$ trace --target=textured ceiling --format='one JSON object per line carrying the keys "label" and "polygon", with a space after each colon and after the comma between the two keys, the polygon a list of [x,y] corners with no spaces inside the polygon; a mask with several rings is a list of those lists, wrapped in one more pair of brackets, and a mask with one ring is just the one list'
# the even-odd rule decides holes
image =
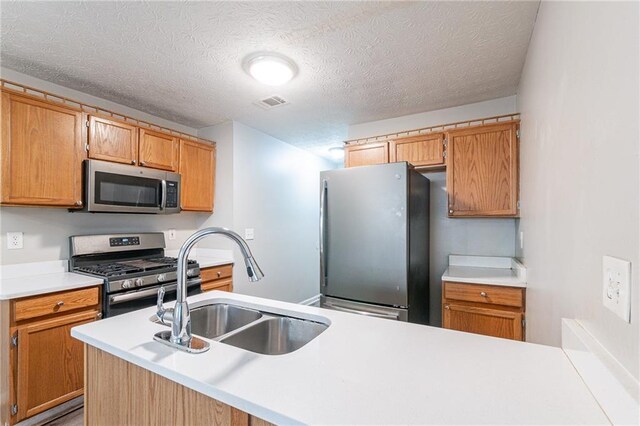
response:
{"label": "textured ceiling", "polygon": [[[347,125],[470,103],[515,94],[539,2],[199,2],[1,2],[1,58],[3,66],[144,111],[186,125],[199,128],[235,119],[294,145],[315,150],[345,139]],[[299,67],[299,75],[286,86],[275,88],[261,85],[242,72],[242,58],[256,51],[276,51],[291,57]],[[292,104],[266,111],[254,105],[255,101],[272,95],[282,96]]]}

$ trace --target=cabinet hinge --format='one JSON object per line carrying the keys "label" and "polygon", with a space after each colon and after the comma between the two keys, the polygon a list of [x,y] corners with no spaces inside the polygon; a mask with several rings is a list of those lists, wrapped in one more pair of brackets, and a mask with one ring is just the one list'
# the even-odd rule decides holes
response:
{"label": "cabinet hinge", "polygon": [[516,136],[519,140],[520,136],[520,132],[518,128],[516,131]]}
{"label": "cabinet hinge", "polygon": [[524,319],[522,319],[521,324],[524,329],[526,325],[526,320]]}
{"label": "cabinet hinge", "polygon": [[18,408],[17,404],[12,404],[11,407],[11,415],[14,416],[18,413]]}
{"label": "cabinet hinge", "polygon": [[17,347],[18,345],[18,334],[17,332],[13,334],[11,338],[11,344],[13,347]]}
{"label": "cabinet hinge", "polygon": [[90,148],[89,145],[90,144],[85,144],[85,150],[88,152]]}
{"label": "cabinet hinge", "polygon": [[87,128],[90,127],[90,123],[87,119],[85,122],[85,125]]}
{"label": "cabinet hinge", "polygon": [[521,203],[519,199],[517,202],[517,209],[520,209],[521,207]]}

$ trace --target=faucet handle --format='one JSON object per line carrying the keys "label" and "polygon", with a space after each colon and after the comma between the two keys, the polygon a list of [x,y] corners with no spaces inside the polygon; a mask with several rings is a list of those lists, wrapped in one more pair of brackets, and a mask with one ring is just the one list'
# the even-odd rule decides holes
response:
{"label": "faucet handle", "polygon": [[172,321],[172,315],[173,309],[165,309],[163,305],[163,301],[166,290],[165,290],[164,286],[161,286],[158,291],[157,304],[157,310],[156,315],[161,322],[168,325],[166,320]]}

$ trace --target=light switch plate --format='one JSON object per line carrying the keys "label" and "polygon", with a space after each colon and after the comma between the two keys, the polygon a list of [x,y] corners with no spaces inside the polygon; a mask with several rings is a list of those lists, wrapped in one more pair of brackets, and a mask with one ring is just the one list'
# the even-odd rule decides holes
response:
{"label": "light switch plate", "polygon": [[254,229],[252,228],[246,228],[245,231],[245,240],[253,240],[254,238]]}
{"label": "light switch plate", "polygon": [[602,270],[603,288],[603,305],[615,313],[626,322],[630,322],[630,313],[631,299],[630,295],[631,271],[631,263],[625,260],[609,256],[603,256],[603,266]]}
{"label": "light switch plate", "polygon": [[168,239],[171,240],[175,240],[176,238],[176,230],[174,229],[169,229],[168,232]]}

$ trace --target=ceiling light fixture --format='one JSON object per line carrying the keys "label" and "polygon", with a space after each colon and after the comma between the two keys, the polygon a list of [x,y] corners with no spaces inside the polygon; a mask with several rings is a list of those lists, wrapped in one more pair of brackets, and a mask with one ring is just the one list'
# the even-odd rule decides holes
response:
{"label": "ceiling light fixture", "polygon": [[273,86],[283,85],[292,79],[297,73],[298,69],[294,62],[285,56],[275,53],[257,53],[249,56],[243,61],[243,67],[247,73],[261,83]]}
{"label": "ceiling light fixture", "polygon": [[331,157],[335,160],[340,160],[344,158],[344,147],[333,147],[328,150]]}

